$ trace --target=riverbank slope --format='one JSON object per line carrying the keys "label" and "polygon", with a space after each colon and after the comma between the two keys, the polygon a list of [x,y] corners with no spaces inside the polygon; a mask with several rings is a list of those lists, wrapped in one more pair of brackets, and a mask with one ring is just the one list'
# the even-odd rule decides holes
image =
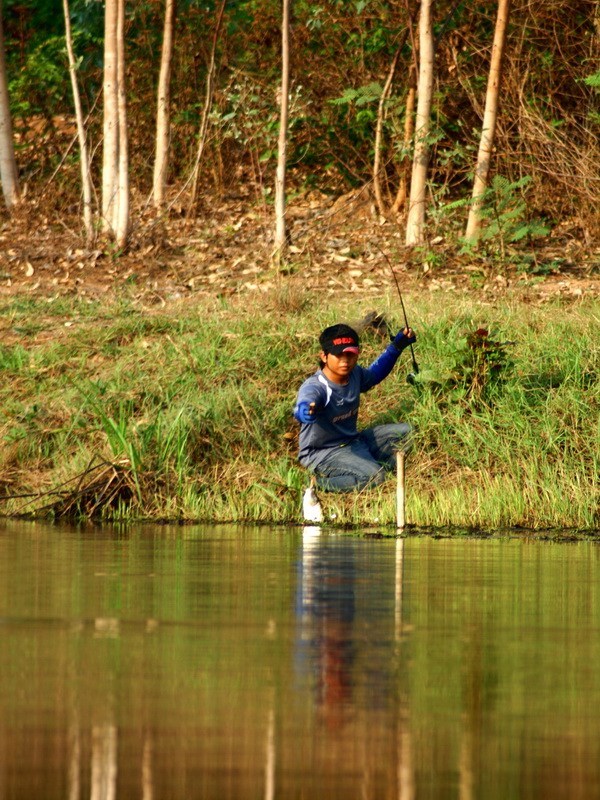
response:
{"label": "riverbank slope", "polygon": [[[394,286],[366,296],[350,288],[310,291],[301,276],[274,277],[271,287],[218,297],[200,293],[156,305],[145,305],[123,290],[101,300],[81,297],[32,297],[20,292],[1,300],[0,388],[0,513],[14,515],[197,520],[300,521],[301,495],[308,478],[295,460],[297,426],[290,414],[298,384],[316,368],[319,329],[337,320],[358,321],[373,309],[395,330],[404,324]],[[526,292],[449,290],[437,287],[424,293],[408,289],[405,297],[412,326],[418,331],[417,355],[422,370],[416,388],[406,383],[407,354],[390,377],[364,398],[360,419],[364,426],[399,419],[412,421],[418,432],[407,466],[407,516],[410,523],[427,526],[570,528],[590,530],[598,526],[598,475],[600,471],[600,301],[587,292],[534,300]],[[393,477],[382,487],[355,495],[323,497],[326,515],[332,523],[394,525],[395,485]],[[386,343],[386,329],[370,326],[364,331],[362,363],[369,363]]]}

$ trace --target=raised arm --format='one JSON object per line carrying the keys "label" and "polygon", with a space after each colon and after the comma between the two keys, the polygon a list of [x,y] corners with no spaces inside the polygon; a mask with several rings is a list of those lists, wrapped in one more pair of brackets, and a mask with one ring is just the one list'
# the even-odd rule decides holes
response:
{"label": "raised arm", "polygon": [[403,350],[416,341],[416,336],[410,327],[398,332],[390,344],[383,352],[365,371],[368,376],[368,388],[371,388],[379,383],[389,375]]}

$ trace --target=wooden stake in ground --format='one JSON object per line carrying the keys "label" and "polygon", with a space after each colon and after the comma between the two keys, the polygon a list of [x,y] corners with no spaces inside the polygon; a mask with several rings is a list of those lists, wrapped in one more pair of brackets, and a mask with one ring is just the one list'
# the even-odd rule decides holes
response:
{"label": "wooden stake in ground", "polygon": [[397,474],[397,529],[400,530],[405,527],[405,454],[403,450],[398,450],[396,454]]}

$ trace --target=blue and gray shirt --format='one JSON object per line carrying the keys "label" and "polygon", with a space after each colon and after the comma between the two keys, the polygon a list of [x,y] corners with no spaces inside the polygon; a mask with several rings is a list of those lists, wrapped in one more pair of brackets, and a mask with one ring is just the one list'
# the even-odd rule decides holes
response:
{"label": "blue and gray shirt", "polygon": [[358,436],[357,421],[360,402],[360,394],[371,389],[389,375],[401,352],[394,344],[390,344],[382,354],[367,369],[357,364],[350,374],[348,383],[342,385],[329,381],[321,369],[308,378],[300,387],[296,402],[295,413],[301,403],[315,403],[315,421],[301,424],[299,443],[299,460],[305,466],[316,466],[331,449],[348,443]]}

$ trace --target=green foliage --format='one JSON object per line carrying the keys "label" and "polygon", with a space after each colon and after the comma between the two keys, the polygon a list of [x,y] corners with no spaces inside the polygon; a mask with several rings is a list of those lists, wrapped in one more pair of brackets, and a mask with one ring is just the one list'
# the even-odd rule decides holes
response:
{"label": "green foliage", "polygon": [[40,43],[28,53],[24,68],[18,71],[9,84],[9,92],[13,114],[24,117],[41,113],[46,115],[55,112],[65,98],[67,86],[65,82],[65,53],[64,37],[51,37]]}
{"label": "green foliage", "polygon": [[[21,29],[21,34],[27,38],[38,35],[42,38],[59,34],[64,28],[62,13],[62,3],[58,0],[3,0],[3,10],[5,33],[10,38],[17,28]],[[84,3],[91,5],[88,0],[71,0],[71,5],[75,7]]]}
{"label": "green foliage", "polygon": [[[9,93],[12,112],[18,118],[17,125],[27,124],[32,116],[40,115],[50,123],[53,116],[72,113],[72,99],[65,43],[65,28],[62,4],[56,0],[24,0],[18,3],[8,0],[5,4],[5,27],[7,70],[9,81]],[[102,65],[103,8],[102,4],[85,0],[70,0],[72,30],[84,103],[88,97],[91,105],[96,91],[101,82],[101,76],[98,71]],[[43,158],[42,148],[38,148],[37,159]]]}
{"label": "green foliage", "polygon": [[515,344],[510,341],[499,341],[491,338],[487,329],[479,328],[465,336],[455,349],[454,362],[445,378],[441,380],[421,381],[421,384],[426,386],[432,391],[438,402],[445,404],[456,402],[462,402],[474,408],[489,404],[498,393],[511,374],[515,364],[509,349]]}
{"label": "green foliage", "polygon": [[382,88],[379,83],[373,82],[365,86],[356,88],[347,88],[340,97],[328,101],[334,105],[353,105],[360,107],[378,102],[382,92]]}
{"label": "green foliage", "polygon": [[[362,183],[361,172],[351,167],[358,152],[362,152],[372,158],[373,144],[378,105],[382,89],[378,82],[373,82],[356,88],[346,88],[340,96],[329,99],[328,103],[333,115],[323,113],[323,118],[328,120],[328,133],[326,148],[331,152],[332,162],[348,183],[355,186]],[[344,136],[340,138],[340,131],[345,131]]]}
{"label": "green foliage", "polygon": [[527,219],[527,211],[526,192],[521,191],[531,184],[531,176],[526,176],[513,182],[502,176],[496,174],[482,199],[482,215],[487,224],[482,234],[483,242],[498,238],[503,248],[506,243],[516,243],[525,238],[535,238],[547,235],[549,230],[539,219]]}
{"label": "green foliage", "polygon": [[[600,71],[584,78],[584,83],[595,90],[596,96],[600,91]],[[587,116],[588,120],[595,126],[600,126],[600,112],[595,109],[589,109]]]}
{"label": "green foliage", "polygon": [[[452,211],[470,206],[477,202],[482,220],[483,225],[479,240],[485,243],[498,245],[503,259],[506,255],[507,245],[519,243],[524,239],[532,239],[546,236],[550,229],[538,218],[529,218],[526,196],[527,189],[531,184],[531,176],[525,176],[515,181],[511,181],[500,175],[495,175],[490,184],[477,201],[470,198],[464,198],[445,204],[440,211],[442,217],[450,216]],[[465,240],[462,253],[469,252],[474,244]]]}
{"label": "green foliage", "polygon": [[[279,109],[274,101],[274,96],[265,86],[246,77],[242,77],[229,85],[223,93],[220,105],[214,108],[210,115],[210,121],[221,142],[232,140],[243,149],[250,151],[255,155],[259,163],[265,163],[276,158],[279,126]],[[302,86],[295,86],[291,91],[289,100],[290,130],[302,125],[307,114],[309,104],[305,99]]]}
{"label": "green foliage", "polygon": [[595,89],[600,89],[600,71],[584,78],[584,83],[589,86]]}

